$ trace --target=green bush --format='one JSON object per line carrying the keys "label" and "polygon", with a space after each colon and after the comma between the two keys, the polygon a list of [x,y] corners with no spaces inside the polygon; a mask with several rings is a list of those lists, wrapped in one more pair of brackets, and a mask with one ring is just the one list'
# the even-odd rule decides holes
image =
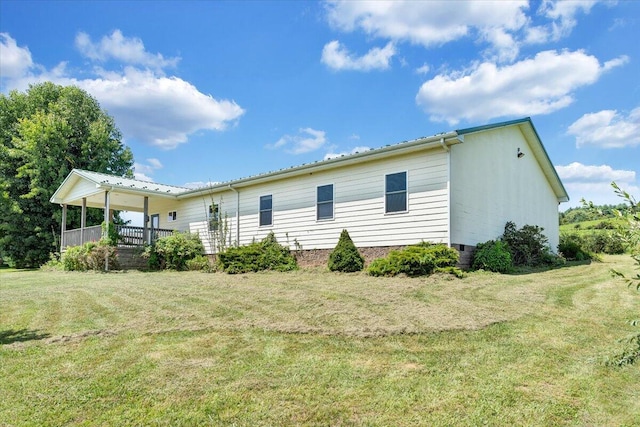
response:
{"label": "green bush", "polygon": [[517,229],[515,223],[510,221],[506,223],[502,240],[507,244],[512,260],[514,266],[538,266],[544,264],[545,254],[549,251],[547,237],[542,234],[543,228],[538,226],[524,225],[521,229]]}
{"label": "green bush", "polygon": [[560,236],[560,240],[558,250],[567,260],[573,260],[580,261],[591,260],[593,257],[592,253],[584,247],[584,239],[579,235],[575,233],[567,234],[563,232]]}
{"label": "green bush", "polygon": [[[367,270],[368,274],[375,276],[394,276],[400,274],[405,274],[412,277],[432,274],[436,270],[452,272],[459,260],[459,255],[457,251],[442,244],[433,244],[424,242],[416,245],[411,245],[401,250],[395,250],[390,252],[386,258],[380,258],[373,261]],[[458,275],[457,270],[454,274]]]}
{"label": "green bush", "polygon": [[204,254],[204,248],[200,239],[197,234],[174,232],[172,235],[160,238],[151,246],[146,249],[144,255],[148,260],[149,269],[168,269],[181,271],[187,269],[187,261],[191,260]]}
{"label": "green bush", "polygon": [[364,267],[364,259],[351,239],[346,229],[344,229],[341,233],[339,240],[336,246],[329,256],[328,267],[331,271],[348,272],[354,272],[361,271]]}
{"label": "green bush", "polygon": [[472,268],[475,269],[481,269],[501,273],[508,273],[513,267],[512,259],[509,249],[505,243],[499,240],[497,241],[491,240],[486,242],[477,244],[473,257]]}
{"label": "green bush", "polygon": [[89,270],[100,271],[104,271],[106,266],[106,260],[108,256],[110,270],[119,268],[116,249],[115,247],[108,245],[104,240],[97,243],[93,242],[88,242],[81,246],[75,246],[67,248],[61,257],[62,268],[67,271],[85,271]]}
{"label": "green bush", "polygon": [[262,241],[243,246],[229,248],[225,251],[218,254],[218,261],[222,270],[231,274],[236,274],[248,272],[254,272],[266,270],[283,271],[289,271],[297,269],[297,263],[295,258],[291,253],[289,248],[283,246],[278,243],[272,231]]}
{"label": "green bush", "polygon": [[194,271],[211,271],[212,269],[209,260],[205,255],[199,255],[194,258],[187,260],[185,264],[187,270]]}

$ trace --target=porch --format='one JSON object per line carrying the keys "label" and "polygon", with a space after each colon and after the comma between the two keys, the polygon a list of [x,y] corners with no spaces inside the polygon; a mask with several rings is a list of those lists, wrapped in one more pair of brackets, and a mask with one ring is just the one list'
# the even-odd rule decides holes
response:
{"label": "porch", "polygon": [[[116,229],[118,236],[118,247],[140,247],[147,243],[151,243],[160,238],[168,236],[172,234],[174,230],[169,229],[149,228],[125,225],[112,225]],[[89,242],[98,242],[102,237],[102,226],[91,226],[82,228],[70,230],[64,230],[62,233],[62,240],[61,249],[63,250],[72,246],[79,246]],[[149,237],[144,235],[149,232]]]}

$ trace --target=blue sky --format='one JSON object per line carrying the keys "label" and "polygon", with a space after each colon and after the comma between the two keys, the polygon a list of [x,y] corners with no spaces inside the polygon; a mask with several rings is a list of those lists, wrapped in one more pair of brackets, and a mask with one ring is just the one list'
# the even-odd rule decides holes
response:
{"label": "blue sky", "polygon": [[637,197],[640,190],[640,1],[362,2],[246,1],[240,2],[170,1],[112,2],[18,1],[0,0],[0,91],[25,90],[30,83],[48,80],[64,85],[74,84],[90,92],[115,119],[126,143],[134,152],[137,177],[167,184],[195,186],[211,181],[224,181],[447,131],[530,116],[572,199],[560,209],[579,205],[581,197],[599,203],[619,203],[609,184],[614,180]]}

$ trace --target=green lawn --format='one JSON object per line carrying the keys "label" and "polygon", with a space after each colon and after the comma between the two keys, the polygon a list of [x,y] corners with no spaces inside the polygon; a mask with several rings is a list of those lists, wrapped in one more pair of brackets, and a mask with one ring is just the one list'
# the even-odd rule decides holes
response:
{"label": "green lawn", "polygon": [[453,425],[631,426],[640,424],[640,366],[606,367],[602,360],[623,345],[616,341],[638,330],[627,323],[640,315],[640,295],[609,275],[612,266],[630,274],[634,268],[628,256],[606,256],[602,262],[522,275],[504,275],[476,272],[461,280],[445,276],[422,278],[374,278],[361,274],[335,274],[312,269],[297,272],[236,275],[193,273],[81,273],[0,271],[0,426],[116,425],[175,426],[210,425],[266,426],[289,425],[378,425],[382,426]]}

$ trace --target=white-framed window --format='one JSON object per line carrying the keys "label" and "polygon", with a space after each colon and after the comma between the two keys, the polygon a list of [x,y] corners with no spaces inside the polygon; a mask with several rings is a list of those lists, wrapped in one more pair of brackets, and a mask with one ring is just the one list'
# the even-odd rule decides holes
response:
{"label": "white-framed window", "polygon": [[170,211],[168,214],[168,222],[172,222],[177,220],[177,211]]}
{"label": "white-framed window", "polygon": [[220,216],[219,213],[219,205],[215,203],[209,205],[208,211],[208,215],[209,229],[211,231],[217,231],[219,227]]}
{"label": "white-framed window", "polygon": [[407,201],[407,171],[395,173],[385,175],[385,213],[405,212],[408,210]]}
{"label": "white-framed window", "polygon": [[325,220],[334,218],[334,188],[333,184],[326,184],[328,185],[317,186],[317,220]]}
{"label": "white-framed window", "polygon": [[266,195],[260,197],[259,222],[259,226],[268,226],[272,225],[273,221],[272,196],[273,195]]}

